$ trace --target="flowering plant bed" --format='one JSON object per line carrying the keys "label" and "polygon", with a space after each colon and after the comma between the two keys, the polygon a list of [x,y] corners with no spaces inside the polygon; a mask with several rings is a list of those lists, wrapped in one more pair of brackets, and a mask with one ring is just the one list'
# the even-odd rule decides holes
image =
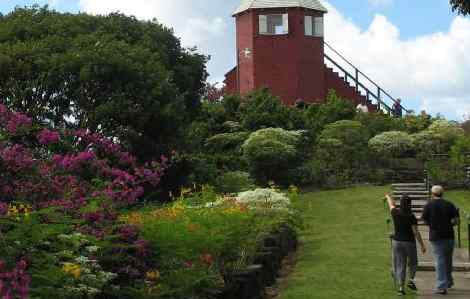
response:
{"label": "flowering plant bed", "polygon": [[[275,189],[258,190],[229,198],[217,194],[208,186],[197,192],[184,190],[179,198],[169,205],[144,205],[151,197],[171,160],[162,156],[155,162],[139,165],[134,157],[113,140],[86,130],[57,130],[33,124],[27,116],[13,112],[0,105],[0,187],[3,193],[0,202],[0,298],[46,298],[53,295],[68,298],[217,298],[236,274],[244,271],[259,258],[259,249],[264,246],[265,235],[277,230],[285,223],[294,223],[295,215],[291,209],[288,196]],[[290,199],[295,196],[295,190],[289,193]]]}

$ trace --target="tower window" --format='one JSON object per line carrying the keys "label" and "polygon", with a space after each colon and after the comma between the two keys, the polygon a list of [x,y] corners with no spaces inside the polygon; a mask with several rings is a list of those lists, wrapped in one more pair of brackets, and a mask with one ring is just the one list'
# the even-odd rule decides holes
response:
{"label": "tower window", "polygon": [[305,35],[307,36],[322,37],[324,36],[324,21],[323,17],[322,17],[305,16],[305,23],[304,21],[305,27]]}
{"label": "tower window", "polygon": [[259,15],[259,33],[263,35],[284,35],[289,33],[288,14],[274,14],[272,15]]}

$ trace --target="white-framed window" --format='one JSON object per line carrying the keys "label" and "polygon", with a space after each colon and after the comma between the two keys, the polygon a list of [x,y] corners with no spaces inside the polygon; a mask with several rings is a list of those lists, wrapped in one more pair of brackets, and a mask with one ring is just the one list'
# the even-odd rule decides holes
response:
{"label": "white-framed window", "polygon": [[288,14],[273,14],[269,15],[259,15],[259,34],[264,35],[284,35],[289,33],[289,27]]}
{"label": "white-framed window", "polygon": [[308,36],[320,37],[324,37],[324,17],[305,16],[304,22],[305,26],[305,35]]}

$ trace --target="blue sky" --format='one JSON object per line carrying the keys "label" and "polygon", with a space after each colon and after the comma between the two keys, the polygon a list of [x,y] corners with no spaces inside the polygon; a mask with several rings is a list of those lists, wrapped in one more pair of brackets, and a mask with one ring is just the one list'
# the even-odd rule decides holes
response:
{"label": "blue sky", "polygon": [[[324,4],[330,9],[325,20],[326,40],[332,44],[362,70],[379,83],[394,96],[403,98],[406,106],[416,111],[426,110],[434,114],[440,113],[450,118],[459,120],[465,115],[470,115],[470,77],[470,57],[465,53],[470,53],[470,19],[456,16],[451,10],[447,0],[323,0]],[[106,13],[117,10],[144,19],[156,18],[169,27],[173,27],[185,46],[196,46],[204,53],[212,56],[208,66],[212,81],[222,82],[224,73],[235,65],[235,28],[231,14],[241,0],[43,0],[0,0],[0,12],[7,13],[17,5],[48,4],[61,11],[86,11],[92,13]]]}

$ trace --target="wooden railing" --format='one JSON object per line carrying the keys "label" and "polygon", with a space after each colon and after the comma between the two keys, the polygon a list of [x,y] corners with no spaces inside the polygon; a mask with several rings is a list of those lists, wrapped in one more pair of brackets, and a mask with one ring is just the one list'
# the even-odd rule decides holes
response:
{"label": "wooden railing", "polygon": [[[344,73],[344,78],[347,83],[356,88],[356,92],[363,94],[367,99],[368,102],[377,105],[379,111],[381,110],[387,113],[387,114],[396,116],[400,115],[404,116],[408,111],[399,102],[380,86],[356,67],[348,60],[325,41],[324,40],[325,50],[325,61],[327,65],[332,64],[335,68]],[[331,52],[342,60],[352,70],[346,70],[346,67],[343,66],[326,53],[327,51]],[[396,110],[400,109],[398,114],[394,107],[400,107]]]}

